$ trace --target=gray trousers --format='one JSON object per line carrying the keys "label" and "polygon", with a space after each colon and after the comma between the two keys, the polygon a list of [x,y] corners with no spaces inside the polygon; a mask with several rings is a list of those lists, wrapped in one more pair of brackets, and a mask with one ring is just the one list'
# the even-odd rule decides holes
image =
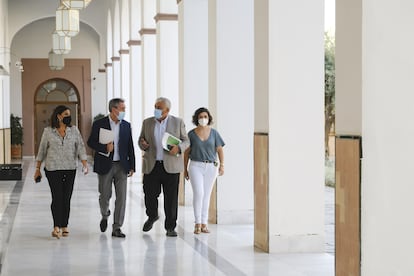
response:
{"label": "gray trousers", "polygon": [[110,215],[109,206],[110,201],[112,193],[112,182],[114,183],[115,191],[115,205],[113,227],[113,231],[117,229],[121,228],[124,220],[126,204],[127,180],[127,174],[119,162],[113,162],[113,165],[111,169],[107,174],[103,175],[98,174],[99,188],[99,201],[102,218],[106,218]]}

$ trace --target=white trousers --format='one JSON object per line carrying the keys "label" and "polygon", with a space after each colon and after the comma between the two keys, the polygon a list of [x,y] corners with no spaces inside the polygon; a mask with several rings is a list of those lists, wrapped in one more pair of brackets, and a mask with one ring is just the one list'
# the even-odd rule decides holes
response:
{"label": "white trousers", "polygon": [[209,209],[210,197],[214,182],[218,174],[218,167],[211,163],[207,163],[194,161],[190,161],[188,171],[189,177],[193,191],[193,207],[194,211],[195,223],[200,224],[207,224],[208,220],[208,213]]}

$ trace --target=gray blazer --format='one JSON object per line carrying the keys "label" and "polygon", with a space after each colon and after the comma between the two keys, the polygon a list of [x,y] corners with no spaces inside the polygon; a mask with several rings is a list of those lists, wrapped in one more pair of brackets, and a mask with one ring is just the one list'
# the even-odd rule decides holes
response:
{"label": "gray blazer", "polygon": [[[184,169],[183,152],[188,148],[190,143],[187,134],[184,123],[182,119],[168,114],[168,119],[166,128],[166,132],[167,132],[178,138],[183,142],[179,144],[179,146],[181,153],[177,156],[172,155],[165,151],[164,152],[163,161],[165,170],[169,173],[181,173]],[[151,117],[144,120],[142,126],[141,132],[138,140],[138,144],[143,152],[142,172],[145,174],[149,174],[153,169],[155,165],[156,157],[156,149],[154,133],[155,123],[155,117]],[[145,150],[140,142],[142,137],[146,140],[150,147]]]}

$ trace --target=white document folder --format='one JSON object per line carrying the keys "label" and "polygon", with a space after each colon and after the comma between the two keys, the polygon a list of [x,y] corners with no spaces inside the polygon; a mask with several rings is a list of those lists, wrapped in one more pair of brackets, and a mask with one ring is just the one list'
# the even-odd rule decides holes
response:
{"label": "white document folder", "polygon": [[[104,128],[100,128],[99,135],[99,143],[102,144],[106,144],[110,143],[114,141],[114,134],[112,130],[109,130]],[[108,157],[110,156],[110,152],[107,153],[99,152],[98,153],[104,156]]]}
{"label": "white document folder", "polygon": [[100,128],[99,135],[99,143],[104,144],[106,144],[110,143],[114,141],[114,134],[112,130],[109,130],[104,128]]}

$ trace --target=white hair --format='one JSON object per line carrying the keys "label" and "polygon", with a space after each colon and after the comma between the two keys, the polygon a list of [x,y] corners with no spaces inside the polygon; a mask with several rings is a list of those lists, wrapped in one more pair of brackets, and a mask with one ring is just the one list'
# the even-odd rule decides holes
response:
{"label": "white hair", "polygon": [[156,99],[155,103],[161,102],[165,103],[166,107],[170,110],[171,106],[171,103],[169,99],[164,97],[160,97]]}

